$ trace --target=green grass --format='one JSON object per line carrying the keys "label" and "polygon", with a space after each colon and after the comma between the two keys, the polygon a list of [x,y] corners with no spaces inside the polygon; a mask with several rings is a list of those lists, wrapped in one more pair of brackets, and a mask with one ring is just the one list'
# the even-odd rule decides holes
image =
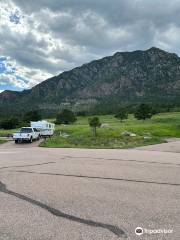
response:
{"label": "green grass", "polygon": [[5,137],[10,134],[12,134],[18,131],[18,129],[12,129],[8,130],[0,129],[0,137]]}
{"label": "green grass", "polygon": [[[180,137],[180,113],[165,113],[163,114],[159,114],[155,116],[151,119],[144,121],[139,121],[135,119],[132,115],[129,115],[129,119],[122,123],[111,115],[107,115],[99,116],[101,123],[105,123],[109,124],[109,128],[98,128],[97,132],[98,134],[97,138],[93,137],[92,131],[88,124],[88,117],[78,117],[78,121],[74,124],[70,125],[56,125],[55,136],[50,139],[46,140],[41,146],[46,147],[85,148],[128,148],[133,147],[153,144],[165,142],[164,138],[175,137]],[[124,137],[120,134],[125,131],[129,131],[134,133],[138,136],[134,137]],[[70,135],[66,138],[60,136],[60,132],[63,133]],[[148,137],[146,139],[143,137]]]}
{"label": "green grass", "polygon": [[0,139],[0,144],[7,142],[5,141],[7,140],[4,140]]}

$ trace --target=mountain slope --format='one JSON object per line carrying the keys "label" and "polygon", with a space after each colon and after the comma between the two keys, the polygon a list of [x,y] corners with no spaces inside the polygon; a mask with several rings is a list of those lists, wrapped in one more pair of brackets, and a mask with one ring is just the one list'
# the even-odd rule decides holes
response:
{"label": "mountain slope", "polygon": [[13,112],[24,111],[31,108],[37,108],[44,109],[44,111],[56,111],[60,108],[70,106],[76,110],[93,108],[98,105],[111,108],[122,104],[130,105],[142,102],[147,102],[155,104],[163,104],[180,106],[180,58],[175,54],[169,53],[154,47],[145,51],[123,52],[118,52],[112,56],[108,57],[85,64],[70,71],[64,72],[57,76],[47,80],[41,83],[29,90],[26,90],[20,93],[16,92],[6,91],[0,94],[0,108],[1,112]]}

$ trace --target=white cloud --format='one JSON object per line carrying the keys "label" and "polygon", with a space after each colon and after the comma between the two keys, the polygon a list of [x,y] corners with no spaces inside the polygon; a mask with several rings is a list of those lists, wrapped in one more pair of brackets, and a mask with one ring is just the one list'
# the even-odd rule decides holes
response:
{"label": "white cloud", "polygon": [[27,88],[28,85],[25,82],[14,75],[8,74],[4,74],[4,73],[0,75],[0,86],[12,85],[16,87],[22,89],[20,88],[24,89],[22,88]]}
{"label": "white cloud", "polygon": [[[149,48],[154,45],[169,51],[180,53],[179,47],[180,35],[180,19],[179,15],[180,7],[179,0],[156,0],[158,1],[151,0],[147,1],[141,0],[90,0],[62,0],[60,5],[59,0],[50,1],[46,0],[32,1],[28,2],[19,0],[1,0],[0,11],[0,38],[1,40],[0,51],[3,56],[7,57],[6,64],[7,72],[2,73],[7,75],[8,83],[21,88],[29,88],[40,82],[65,70],[68,70],[91,60],[112,54],[117,51],[126,51]],[[18,21],[12,21],[11,16],[17,15]]]}

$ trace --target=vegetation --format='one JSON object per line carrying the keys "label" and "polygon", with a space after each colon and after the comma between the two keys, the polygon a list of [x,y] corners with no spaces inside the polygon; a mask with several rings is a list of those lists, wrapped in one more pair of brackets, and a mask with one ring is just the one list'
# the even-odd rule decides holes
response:
{"label": "vegetation", "polygon": [[8,130],[8,129],[12,129],[18,127],[19,125],[19,120],[16,118],[11,118],[9,119],[5,119],[0,122],[0,128]]}
{"label": "vegetation", "polygon": [[67,109],[63,109],[65,110],[62,110],[62,112],[58,113],[56,119],[56,124],[69,124],[74,123],[77,119],[74,113],[71,111]]}
{"label": "vegetation", "polygon": [[128,116],[127,109],[123,108],[121,108],[115,116],[116,118],[121,120],[121,122],[126,119],[128,119]]}
{"label": "vegetation", "polygon": [[0,129],[8,130],[18,128],[24,125],[28,125],[30,122],[31,121],[36,121],[41,120],[41,116],[38,110],[33,110],[35,111],[30,111],[24,114],[24,116],[19,117],[21,116],[6,118],[1,120],[0,123]]}
{"label": "vegetation", "polygon": [[[176,137],[180,137],[180,112],[173,113],[163,113],[154,115],[150,118],[146,119],[146,121],[140,121],[135,118],[133,114],[129,114],[129,118],[125,120],[119,125],[119,120],[112,115],[99,115],[98,118],[100,123],[102,123],[101,127],[98,130],[98,135],[93,134],[89,124],[89,116],[78,116],[76,122],[72,124],[64,125],[66,124],[56,124],[56,129],[54,137],[45,141],[41,146],[48,147],[61,147],[96,148],[127,148],[146,145],[164,142],[166,141],[166,138]],[[0,136],[6,136],[13,133],[13,132],[17,132],[18,129],[4,130],[6,129],[0,129]],[[131,136],[126,136],[125,132],[135,133]],[[49,120],[54,122],[54,119]]]}
{"label": "vegetation", "polygon": [[4,137],[11,136],[11,135],[19,130],[19,128],[15,128],[17,129],[0,129],[0,137]]}
{"label": "vegetation", "polygon": [[137,109],[134,115],[136,119],[141,120],[149,119],[153,116],[154,112],[151,106],[150,106],[146,104],[141,104]]}
{"label": "vegetation", "polygon": [[[87,148],[127,148],[165,142],[165,139],[171,137],[180,137],[180,113],[166,113],[162,114],[158,114],[147,120],[142,122],[134,118],[134,117],[131,113],[128,119],[121,124],[119,124],[119,120],[112,115],[104,115],[98,116],[102,124],[106,124],[107,128],[99,127],[97,138],[93,136],[89,127],[88,121],[89,117],[78,117],[76,123],[72,125],[56,125],[56,129],[55,136],[45,141],[41,146],[48,147],[64,147]],[[137,134],[133,137],[127,136],[123,136],[122,132],[128,131]]]}
{"label": "vegetation", "polygon": [[7,142],[5,141],[7,140],[4,140],[0,139],[0,144]]}
{"label": "vegetation", "polygon": [[34,110],[30,111],[24,114],[23,119],[23,120],[25,123],[29,123],[31,121],[38,121],[42,119],[40,112],[37,110]]}
{"label": "vegetation", "polygon": [[89,125],[93,130],[94,137],[97,137],[97,130],[96,132],[97,127],[100,127],[101,125],[100,121],[98,117],[92,117],[94,118],[90,118],[89,121]]}

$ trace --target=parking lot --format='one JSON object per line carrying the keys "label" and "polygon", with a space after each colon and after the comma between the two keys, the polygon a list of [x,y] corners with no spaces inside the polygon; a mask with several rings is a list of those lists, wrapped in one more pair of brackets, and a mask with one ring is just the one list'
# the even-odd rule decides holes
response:
{"label": "parking lot", "polygon": [[[0,150],[0,239],[5,240],[25,240],[29,239],[38,240],[69,240],[92,239],[97,240],[101,239],[105,240],[126,239],[160,239],[179,240],[180,236],[180,211],[179,207],[180,197],[180,153],[150,149],[110,150],[68,149],[47,149],[28,144],[17,146],[11,142],[1,145]],[[144,229],[171,229],[173,233],[145,233],[140,236],[135,235],[135,227],[141,227]]]}

